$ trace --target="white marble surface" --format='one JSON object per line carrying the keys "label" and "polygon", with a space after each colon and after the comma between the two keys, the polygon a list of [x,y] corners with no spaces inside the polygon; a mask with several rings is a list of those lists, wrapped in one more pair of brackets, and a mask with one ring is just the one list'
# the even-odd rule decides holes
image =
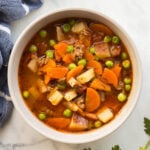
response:
{"label": "white marble surface", "polygon": [[125,1],[117,0],[55,0],[44,0],[44,4],[39,10],[35,11],[29,15],[20,20],[13,23],[12,26],[12,38],[14,42],[18,37],[25,27],[32,21],[39,16],[58,9],[62,8],[81,7],[93,9],[102,12],[107,15],[111,17],[119,23],[129,34],[135,43],[138,49],[142,63],[143,69],[143,84],[141,94],[137,105],[135,109],[131,115],[123,125],[116,131],[112,134],[100,140],[86,144],[76,145],[72,145],[55,142],[48,139],[41,135],[27,124],[16,110],[15,108],[10,120],[4,128],[0,130],[0,150],[63,150],[83,150],[81,149],[88,146],[96,150],[111,150],[112,145],[119,144],[123,150],[138,150],[140,145],[144,145],[149,137],[144,133],[143,126],[143,117],[150,117],[150,74],[150,24],[150,0],[123,0]]}

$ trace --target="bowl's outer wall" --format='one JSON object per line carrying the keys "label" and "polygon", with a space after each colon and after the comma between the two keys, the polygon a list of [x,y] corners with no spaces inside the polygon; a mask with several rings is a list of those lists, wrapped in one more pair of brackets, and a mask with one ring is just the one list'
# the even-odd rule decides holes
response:
{"label": "bowl's outer wall", "polygon": [[[111,19],[98,12],[90,11],[92,10],[80,9],[72,9],[68,10],[63,10],[49,14],[46,15],[38,19],[29,25],[24,31],[21,35],[16,42],[11,54],[9,63],[8,68],[8,81],[10,93],[16,108],[21,114],[23,117],[31,126],[42,134],[49,138],[60,142],[76,144],[79,143],[84,143],[96,140],[102,138],[107,135],[111,133],[119,127],[127,118],[134,108],[138,98],[141,86],[141,65],[139,56],[135,47],[132,41],[124,30],[115,22]],[[120,36],[121,39],[125,45],[128,50],[130,56],[132,60],[133,72],[133,79],[132,94],[130,94],[128,101],[117,117],[107,125],[101,128],[94,131],[88,132],[78,133],[80,134],[67,133],[59,132],[50,128],[45,125],[34,116],[29,110],[22,99],[20,92],[18,81],[18,74],[19,62],[24,49],[28,42],[37,31],[41,28],[49,23],[67,17],[78,17],[87,18],[99,21],[105,24],[111,28],[116,34]]]}

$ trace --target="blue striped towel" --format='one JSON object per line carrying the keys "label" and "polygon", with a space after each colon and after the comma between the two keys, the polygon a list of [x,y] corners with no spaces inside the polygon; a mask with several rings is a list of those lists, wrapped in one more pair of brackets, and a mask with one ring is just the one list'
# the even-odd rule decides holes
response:
{"label": "blue striped towel", "polygon": [[11,98],[9,95],[8,87],[7,82],[7,66],[9,58],[10,53],[13,46],[13,44],[11,41],[10,36],[11,32],[9,27],[11,22],[21,18],[26,15],[31,11],[35,9],[40,7],[42,4],[43,3],[39,0],[0,0],[0,127],[4,127],[3,126],[8,119],[12,111],[13,105],[11,101],[10,102]]}

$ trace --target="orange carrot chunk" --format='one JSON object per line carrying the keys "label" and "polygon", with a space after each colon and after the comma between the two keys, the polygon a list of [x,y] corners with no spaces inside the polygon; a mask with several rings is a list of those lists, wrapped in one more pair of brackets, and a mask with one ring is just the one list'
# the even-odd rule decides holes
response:
{"label": "orange carrot chunk", "polygon": [[85,106],[85,110],[88,112],[92,112],[96,110],[100,105],[101,102],[100,97],[97,91],[92,88],[87,88],[86,95]]}
{"label": "orange carrot chunk", "polygon": [[103,78],[110,84],[111,84],[115,87],[117,87],[118,83],[118,79],[115,73],[111,70],[107,68],[105,68],[103,72],[102,77]]}
{"label": "orange carrot chunk", "polygon": [[95,69],[94,70],[97,75],[101,75],[102,73],[102,67],[101,63],[94,60],[90,60],[87,64],[87,67],[91,67]]}
{"label": "orange carrot chunk", "polygon": [[111,87],[107,84],[106,84],[99,79],[95,78],[97,79],[94,79],[90,85],[90,87],[91,87],[98,90],[111,91]]}
{"label": "orange carrot chunk", "polygon": [[81,73],[84,67],[85,66],[81,65],[79,66],[78,66],[71,70],[67,73],[67,78],[66,76],[68,82],[70,78],[75,77]]}
{"label": "orange carrot chunk", "polygon": [[54,47],[55,51],[54,49],[55,58],[58,62],[59,61],[65,56],[66,52],[66,51],[68,44],[63,42],[61,42],[59,43],[54,45]]}
{"label": "orange carrot chunk", "polygon": [[65,64],[68,64],[74,61],[75,59],[75,58],[74,54],[66,54],[63,58],[63,62],[65,62]]}
{"label": "orange carrot chunk", "polygon": [[47,71],[47,73],[51,78],[55,79],[59,79],[65,77],[66,73],[67,75],[68,69],[69,68],[63,67],[56,67],[54,68],[50,68],[48,73]]}
{"label": "orange carrot chunk", "polygon": [[120,68],[119,64],[116,64],[111,70],[116,74],[117,78],[119,78],[121,70],[121,66]]}
{"label": "orange carrot chunk", "polygon": [[43,66],[40,70],[44,72],[48,72],[48,69],[54,67],[56,67],[56,64],[54,60],[50,59],[49,59],[48,63]]}
{"label": "orange carrot chunk", "polygon": [[70,123],[70,119],[69,118],[65,118],[61,117],[62,118],[49,118],[47,119],[47,123],[51,126],[58,129],[62,129],[67,127]]}
{"label": "orange carrot chunk", "polygon": [[84,53],[84,58],[89,61],[92,60],[94,60],[95,56],[94,58],[94,54],[93,56],[89,51],[86,50]]}

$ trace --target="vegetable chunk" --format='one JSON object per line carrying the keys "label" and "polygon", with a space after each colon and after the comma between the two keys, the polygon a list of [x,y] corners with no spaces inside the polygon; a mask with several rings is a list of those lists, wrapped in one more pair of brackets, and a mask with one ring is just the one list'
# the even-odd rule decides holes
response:
{"label": "vegetable chunk", "polygon": [[48,118],[47,120],[47,124],[58,129],[63,129],[67,127],[67,125],[68,127],[70,123],[70,119],[69,118],[65,118],[61,117],[59,118]]}
{"label": "vegetable chunk", "polygon": [[63,98],[63,94],[57,90],[53,90],[47,97],[48,99],[52,104],[53,105],[55,106],[58,105]]}
{"label": "vegetable chunk", "polygon": [[95,77],[94,69],[92,68],[83,73],[78,76],[77,75],[77,80],[82,84],[84,84],[88,82]]}
{"label": "vegetable chunk", "polygon": [[101,104],[101,100],[99,95],[97,91],[91,88],[87,88],[86,95],[85,106],[85,110],[88,112],[92,112],[96,110],[100,105]]}
{"label": "vegetable chunk", "polygon": [[97,79],[95,79],[91,82],[90,87],[94,88],[94,89],[106,91],[110,92],[111,91],[111,87],[107,84],[106,84],[100,80],[96,78]]}
{"label": "vegetable chunk", "polygon": [[80,23],[76,23],[72,28],[72,32],[74,33],[78,33],[77,34],[86,29],[87,29],[87,24],[84,22],[78,22]]}
{"label": "vegetable chunk", "polygon": [[64,98],[68,101],[70,101],[76,97],[77,95],[76,91],[74,90],[70,90],[68,91],[64,94]]}
{"label": "vegetable chunk", "polygon": [[104,123],[108,122],[109,121],[113,118],[114,115],[110,108],[104,108],[98,112],[97,115],[101,122],[102,121]]}
{"label": "vegetable chunk", "polygon": [[102,73],[102,78],[104,78],[107,82],[111,84],[115,87],[117,87],[118,83],[118,79],[115,73],[111,70],[107,68],[105,68],[103,74]]}

